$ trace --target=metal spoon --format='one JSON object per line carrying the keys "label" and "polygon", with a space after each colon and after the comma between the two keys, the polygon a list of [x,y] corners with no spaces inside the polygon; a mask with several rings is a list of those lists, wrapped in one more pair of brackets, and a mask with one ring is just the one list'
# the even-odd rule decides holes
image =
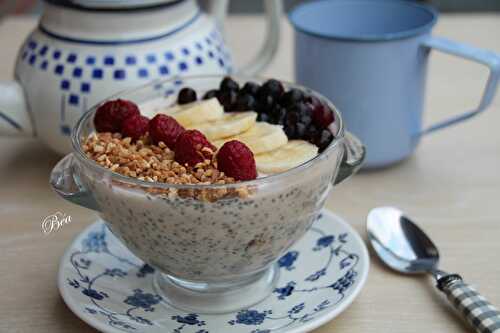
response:
{"label": "metal spoon", "polygon": [[445,294],[452,305],[465,320],[479,333],[500,333],[500,312],[488,302],[485,298],[463,281],[459,274],[450,274],[438,269],[439,255],[438,249],[427,235],[414,223],[399,210],[391,207],[380,207],[370,211],[367,220],[368,237],[373,248],[383,262],[396,271],[408,274],[428,273],[433,275],[437,283],[437,288]]}

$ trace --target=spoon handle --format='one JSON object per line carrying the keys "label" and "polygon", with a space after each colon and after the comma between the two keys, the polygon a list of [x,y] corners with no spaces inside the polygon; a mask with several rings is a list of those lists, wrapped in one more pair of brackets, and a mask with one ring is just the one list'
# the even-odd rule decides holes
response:
{"label": "spoon handle", "polygon": [[450,274],[438,279],[437,286],[441,291],[445,293],[449,301],[462,317],[479,333],[500,333],[500,312],[480,294],[474,289],[470,285],[466,284],[458,274]]}

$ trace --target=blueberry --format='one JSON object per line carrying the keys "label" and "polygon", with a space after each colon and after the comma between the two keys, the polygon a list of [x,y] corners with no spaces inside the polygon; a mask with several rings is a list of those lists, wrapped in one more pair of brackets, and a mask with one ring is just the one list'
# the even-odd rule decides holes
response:
{"label": "blueberry", "polygon": [[285,126],[293,126],[297,124],[299,119],[299,114],[296,112],[289,112],[291,111],[287,112],[285,119]]}
{"label": "blueberry", "polygon": [[257,117],[257,121],[266,122],[267,122],[271,123],[271,119],[269,115],[265,113],[259,113]]}
{"label": "blueberry", "polygon": [[314,144],[317,137],[320,133],[320,131],[314,125],[310,125],[306,130],[304,137],[306,140]]}
{"label": "blueberry", "polygon": [[239,89],[239,84],[230,77],[228,76],[221,81],[220,86],[220,90],[225,91],[236,91],[236,93]]}
{"label": "blueberry", "polygon": [[187,104],[193,102],[197,100],[197,96],[196,91],[195,91],[192,89],[187,87],[185,88],[184,88],[179,91],[178,98],[177,100],[178,104]]}
{"label": "blueberry", "polygon": [[270,116],[269,117],[269,118],[267,122],[274,125],[278,125],[279,123],[278,124],[278,119],[274,117]]}
{"label": "blueberry", "polygon": [[282,96],[284,92],[284,88],[281,82],[275,79],[271,79],[267,81],[266,81],[259,90],[258,94],[272,95],[276,100],[277,99]]}
{"label": "blueberry", "polygon": [[300,115],[300,116],[307,115],[311,116],[312,111],[312,107],[304,103],[297,103],[287,108],[289,112],[294,112]]}
{"label": "blueberry", "polygon": [[257,96],[257,93],[260,87],[261,86],[256,83],[252,82],[246,82],[242,89],[241,88],[241,92],[247,93],[255,97]]}
{"label": "blueberry", "polygon": [[309,95],[305,97],[305,101],[315,107],[321,104],[322,104],[320,100],[316,97],[312,95]]}
{"label": "blueberry", "polygon": [[269,95],[263,95],[265,96],[261,96],[258,98],[258,102],[257,111],[260,113],[271,113],[274,107],[275,101],[273,97]]}
{"label": "blueberry", "polygon": [[284,131],[288,138],[289,139],[291,140],[296,138],[296,129],[295,125],[285,125],[284,130]]}
{"label": "blueberry", "polygon": [[213,98],[217,96],[218,90],[214,89],[208,91],[204,94],[203,99],[204,100],[205,100]]}
{"label": "blueberry", "polygon": [[302,114],[299,119],[300,123],[304,124],[306,127],[310,125],[312,121],[312,120],[311,116],[310,116],[306,114]]}
{"label": "blueberry", "polygon": [[318,147],[320,152],[324,151],[332,141],[334,138],[333,133],[332,135],[331,131],[325,129],[321,131],[321,132],[317,138],[315,143]]}
{"label": "blueberry", "polygon": [[314,106],[312,104],[308,103],[303,103],[304,107],[305,108],[301,108],[302,112],[303,115],[307,115],[312,117],[313,112],[314,108]]}
{"label": "blueberry", "polygon": [[275,107],[272,112],[272,117],[274,121],[273,123],[279,124],[282,125],[286,122],[285,121],[287,113],[286,109],[280,106],[275,106]]}
{"label": "blueberry", "polygon": [[228,112],[233,111],[232,109],[236,100],[237,96],[237,92],[233,90],[219,90],[217,94],[217,98],[222,106],[223,106],[225,111]]}
{"label": "blueberry", "polygon": [[295,127],[296,133],[297,138],[301,139],[304,138],[307,127],[302,123],[298,122]]}
{"label": "blueberry", "polygon": [[281,96],[279,102],[282,106],[286,107],[290,107],[303,101],[304,99],[304,94],[301,90],[294,88],[293,88]]}
{"label": "blueberry", "polygon": [[243,93],[242,95],[241,91],[237,96],[233,109],[235,111],[248,111],[255,110],[257,105],[255,98],[251,95],[247,93]]}

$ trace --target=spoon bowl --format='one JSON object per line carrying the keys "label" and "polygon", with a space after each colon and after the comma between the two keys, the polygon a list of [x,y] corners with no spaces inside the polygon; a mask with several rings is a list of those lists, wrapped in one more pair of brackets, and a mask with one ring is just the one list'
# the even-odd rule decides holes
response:
{"label": "spoon bowl", "polygon": [[392,207],[381,207],[372,210],[368,216],[367,226],[369,239],[373,247],[383,262],[396,271],[403,273],[425,273],[436,269],[439,261],[439,254],[438,249],[422,230],[399,210]]}

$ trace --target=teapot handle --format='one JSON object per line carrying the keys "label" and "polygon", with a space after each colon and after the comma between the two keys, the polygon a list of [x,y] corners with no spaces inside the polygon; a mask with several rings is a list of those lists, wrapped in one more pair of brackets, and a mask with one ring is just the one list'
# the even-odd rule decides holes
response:
{"label": "teapot handle", "polygon": [[[280,22],[283,11],[283,7],[282,0],[263,0],[266,9],[267,25],[266,40],[256,56],[246,65],[236,70],[237,74],[250,75],[254,75],[263,70],[272,60],[278,48],[280,37]],[[223,22],[226,17],[229,6],[229,0],[211,0],[209,4],[209,11],[215,18],[220,29],[223,30]]]}
{"label": "teapot handle", "polygon": [[4,135],[9,136],[29,136],[33,135],[33,129],[25,98],[24,91],[19,82],[15,81],[0,81],[0,91],[3,91],[0,95],[0,136]]}

